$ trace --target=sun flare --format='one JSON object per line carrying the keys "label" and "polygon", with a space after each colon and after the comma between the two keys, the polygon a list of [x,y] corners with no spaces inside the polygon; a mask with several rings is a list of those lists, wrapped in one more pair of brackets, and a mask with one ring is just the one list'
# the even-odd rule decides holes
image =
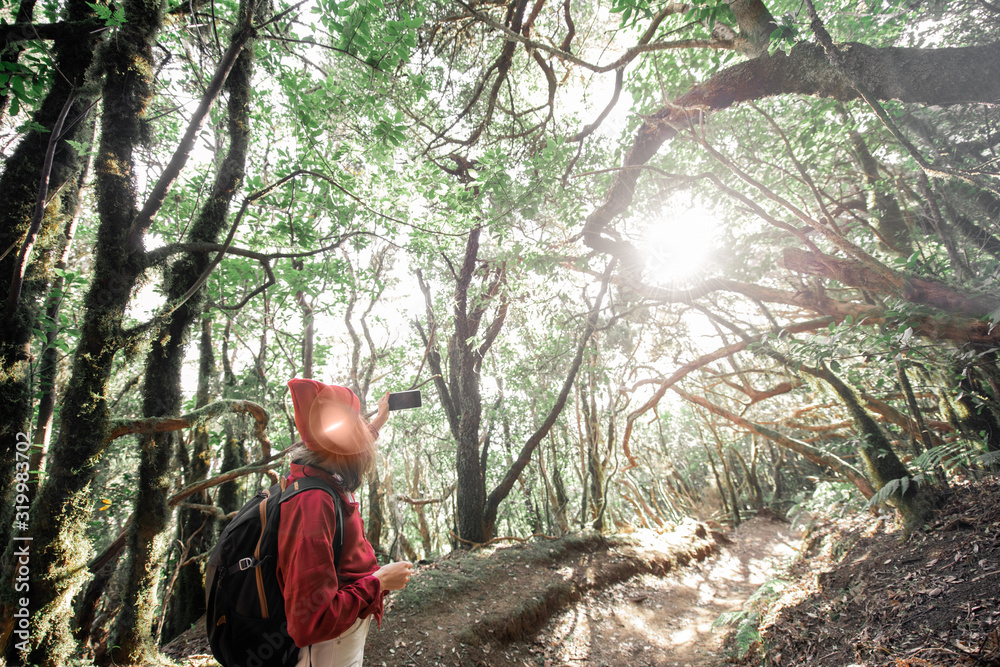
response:
{"label": "sun flare", "polygon": [[681,282],[690,279],[707,268],[721,222],[710,212],[701,208],[692,208],[668,210],[643,231],[640,238],[645,256],[649,279],[660,284]]}

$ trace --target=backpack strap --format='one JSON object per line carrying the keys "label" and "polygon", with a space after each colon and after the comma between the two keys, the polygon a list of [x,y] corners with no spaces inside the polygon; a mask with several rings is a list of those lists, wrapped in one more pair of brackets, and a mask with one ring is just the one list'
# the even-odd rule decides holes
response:
{"label": "backpack strap", "polygon": [[319,489],[327,492],[332,497],[336,515],[334,541],[333,545],[335,560],[335,566],[339,566],[344,543],[344,532],[343,528],[344,518],[340,495],[334,487],[319,477],[305,476],[287,484],[281,492],[280,502],[282,503],[297,494],[308,490]]}

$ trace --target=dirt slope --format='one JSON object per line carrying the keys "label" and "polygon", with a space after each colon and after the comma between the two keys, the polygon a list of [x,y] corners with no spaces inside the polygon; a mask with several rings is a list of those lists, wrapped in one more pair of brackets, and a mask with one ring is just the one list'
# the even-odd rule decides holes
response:
{"label": "dirt slope", "polygon": [[809,540],[808,556],[792,570],[797,578],[765,616],[762,647],[740,664],[824,667],[1000,667],[1000,479],[996,477],[954,485],[930,530],[915,533],[904,545],[899,542],[899,529],[889,517],[875,518],[865,513],[821,524]]}

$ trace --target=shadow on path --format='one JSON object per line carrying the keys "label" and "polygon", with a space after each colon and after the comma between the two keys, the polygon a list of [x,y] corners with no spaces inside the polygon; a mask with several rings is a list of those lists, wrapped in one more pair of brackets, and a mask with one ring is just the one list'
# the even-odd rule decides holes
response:
{"label": "shadow on path", "polygon": [[719,664],[726,628],[711,629],[713,623],[723,612],[739,610],[746,599],[762,584],[773,577],[778,568],[797,551],[799,540],[789,525],[769,519],[755,519],[742,525],[729,536],[735,541],[714,557],[663,577],[644,575],[589,596],[551,619],[541,630],[534,642],[534,651],[545,655],[544,664],[551,667],[646,666],[706,667]]}

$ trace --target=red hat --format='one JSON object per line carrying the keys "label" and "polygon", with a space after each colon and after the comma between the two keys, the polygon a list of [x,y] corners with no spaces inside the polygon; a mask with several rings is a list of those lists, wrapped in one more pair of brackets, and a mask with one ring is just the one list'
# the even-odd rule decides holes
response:
{"label": "red hat", "polygon": [[296,427],[305,446],[313,451],[350,456],[357,453],[364,444],[357,442],[356,435],[360,413],[360,402],[356,395],[348,388],[336,385],[329,385],[310,379],[294,378],[287,383],[291,393]]}

